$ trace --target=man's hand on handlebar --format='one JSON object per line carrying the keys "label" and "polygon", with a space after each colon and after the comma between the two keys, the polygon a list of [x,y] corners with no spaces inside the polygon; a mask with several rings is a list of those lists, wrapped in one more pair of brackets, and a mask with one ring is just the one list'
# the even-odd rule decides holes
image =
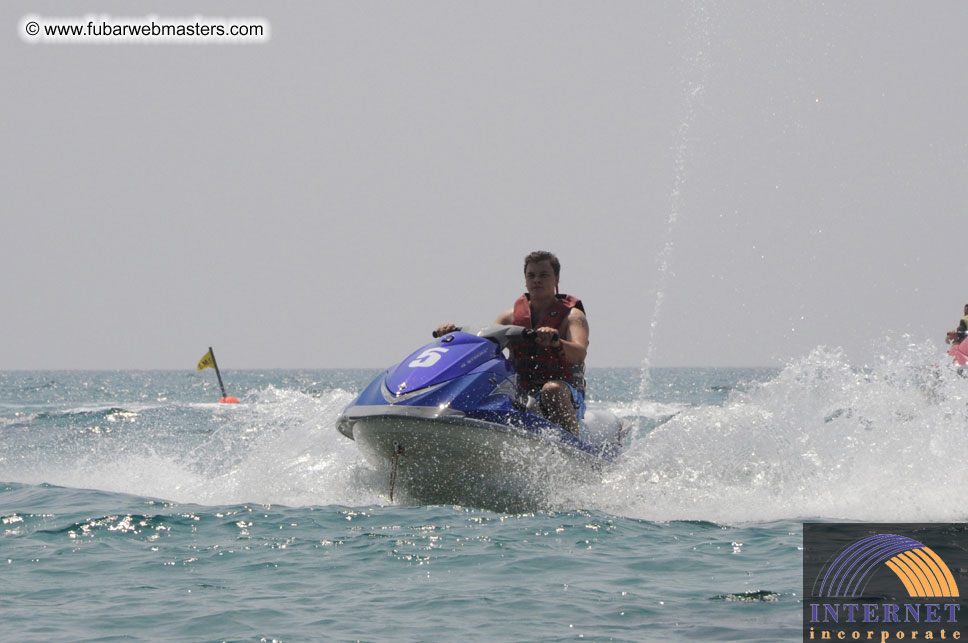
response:
{"label": "man's hand on handlebar", "polygon": [[556,347],[560,346],[560,339],[558,331],[554,328],[545,326],[535,330],[535,343],[540,346],[547,347]]}
{"label": "man's hand on handlebar", "polygon": [[440,326],[434,330],[432,334],[434,338],[442,337],[442,336],[455,331],[458,330],[458,327],[452,323],[447,323]]}

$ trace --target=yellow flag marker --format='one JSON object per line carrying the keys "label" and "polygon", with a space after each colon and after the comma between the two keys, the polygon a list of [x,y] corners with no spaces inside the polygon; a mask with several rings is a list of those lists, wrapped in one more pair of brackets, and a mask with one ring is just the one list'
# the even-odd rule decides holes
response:
{"label": "yellow flag marker", "polygon": [[198,364],[197,370],[202,370],[205,368],[215,368],[215,361],[214,356],[211,347],[208,352],[202,357]]}
{"label": "yellow flag marker", "polygon": [[215,358],[213,349],[210,346],[208,352],[202,357],[197,366],[197,370],[202,370],[206,368],[213,368],[216,372],[221,391],[223,395],[222,399],[219,400],[220,403],[233,403],[238,404],[239,400],[232,396],[227,396],[222,380],[218,366]]}

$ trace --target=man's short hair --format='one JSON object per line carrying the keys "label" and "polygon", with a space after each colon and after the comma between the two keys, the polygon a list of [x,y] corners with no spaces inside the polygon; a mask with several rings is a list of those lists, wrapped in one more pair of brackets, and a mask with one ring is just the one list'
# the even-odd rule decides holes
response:
{"label": "man's short hair", "polygon": [[525,257],[524,264],[524,272],[527,273],[527,267],[529,263],[539,263],[545,261],[550,261],[556,277],[560,276],[560,263],[557,257],[553,253],[546,251],[534,251]]}

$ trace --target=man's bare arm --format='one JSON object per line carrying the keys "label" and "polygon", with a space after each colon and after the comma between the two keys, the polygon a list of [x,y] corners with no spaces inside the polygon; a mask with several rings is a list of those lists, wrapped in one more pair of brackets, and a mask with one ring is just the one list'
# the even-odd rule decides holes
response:
{"label": "man's bare arm", "polygon": [[589,328],[586,316],[582,311],[573,307],[559,330],[560,342],[566,361],[571,364],[579,364],[584,362],[587,355]]}
{"label": "man's bare arm", "polygon": [[513,308],[505,311],[500,314],[496,319],[494,323],[501,325],[511,325],[513,322]]}

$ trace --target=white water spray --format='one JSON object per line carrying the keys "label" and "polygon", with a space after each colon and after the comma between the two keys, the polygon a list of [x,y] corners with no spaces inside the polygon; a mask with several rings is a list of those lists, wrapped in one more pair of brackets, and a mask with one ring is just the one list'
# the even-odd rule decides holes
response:
{"label": "white water spray", "polygon": [[689,36],[686,42],[687,50],[693,53],[685,61],[685,75],[682,97],[684,115],[677,132],[677,140],[674,164],[675,177],[670,199],[670,209],[666,220],[665,243],[657,258],[658,275],[654,309],[650,324],[650,333],[646,354],[642,363],[642,371],[638,397],[644,400],[651,378],[651,367],[654,355],[658,327],[668,280],[672,272],[672,257],[674,250],[673,234],[681,211],[689,154],[689,133],[694,120],[698,101],[704,90],[709,68],[708,50],[710,43],[709,17],[705,8],[697,3],[692,6]]}
{"label": "white water spray", "polygon": [[744,391],[734,391],[725,405],[691,407],[633,443],[617,467],[609,471],[602,487],[584,490],[570,501],[610,513],[650,520],[694,519],[730,523],[815,518],[878,521],[962,521],[968,512],[962,500],[968,492],[968,472],[963,465],[968,456],[968,382],[948,364],[937,365],[937,350],[931,342],[887,349],[876,365],[852,366],[840,350],[821,347],[788,366],[775,378]]}

